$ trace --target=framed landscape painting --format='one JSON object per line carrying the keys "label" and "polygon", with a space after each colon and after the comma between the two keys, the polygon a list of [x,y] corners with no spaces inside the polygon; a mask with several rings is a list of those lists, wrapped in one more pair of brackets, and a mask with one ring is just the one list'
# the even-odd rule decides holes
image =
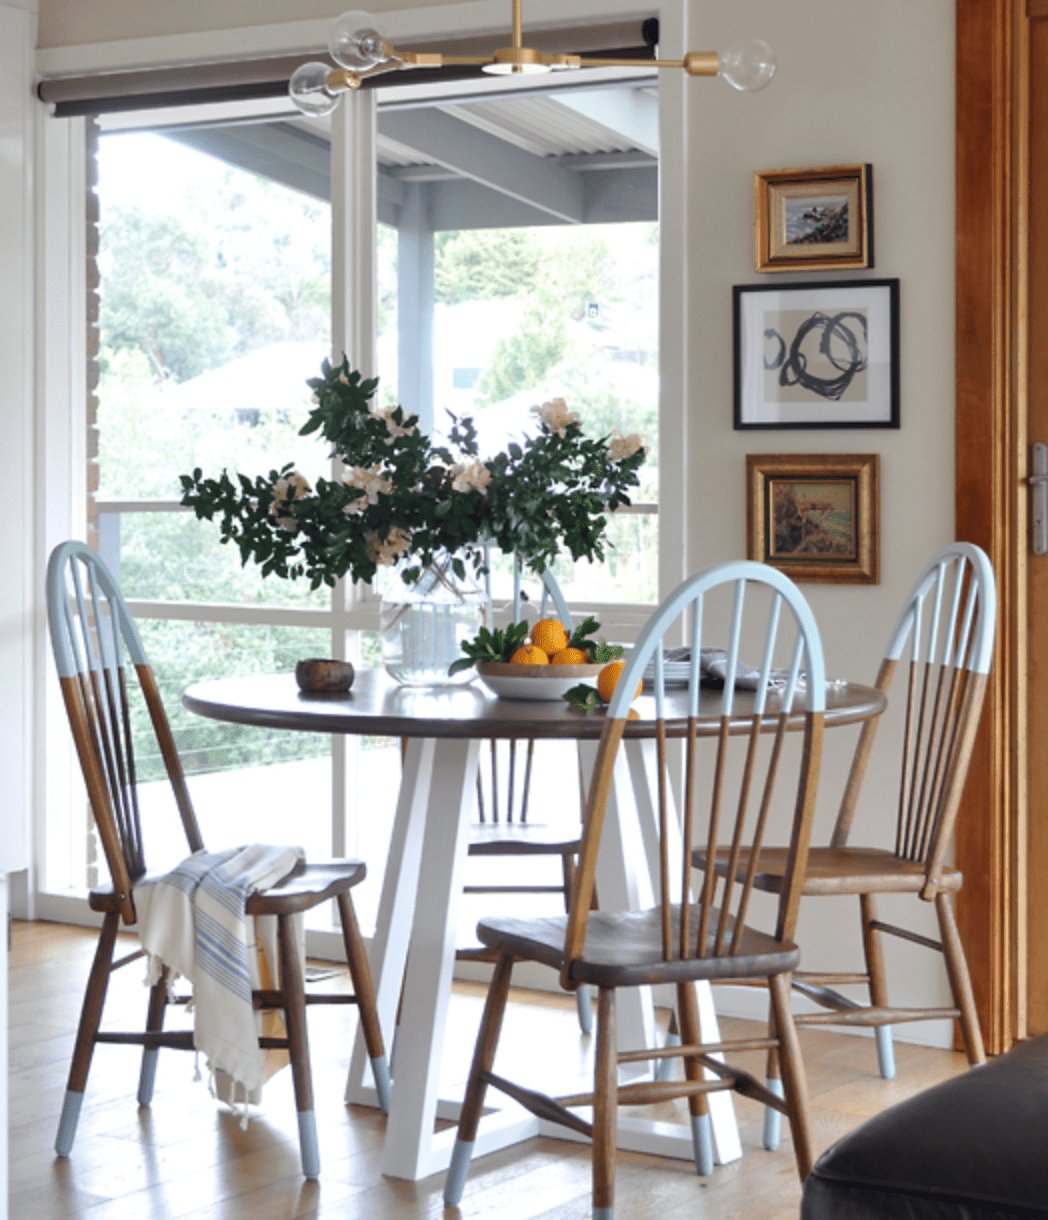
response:
{"label": "framed landscape painting", "polygon": [[755,270],[759,271],[820,270],[868,268],[873,266],[872,164],[857,164],[817,168],[758,171],[754,176]]}
{"label": "framed landscape painting", "polygon": [[878,584],[879,580],[879,454],[824,455],[747,455],[747,520],[748,558],[777,567],[797,582]]}
{"label": "framed landscape painting", "polygon": [[734,425],[735,429],[899,428],[899,280],[891,279],[784,284],[772,287],[760,284],[733,287],[734,394]]}

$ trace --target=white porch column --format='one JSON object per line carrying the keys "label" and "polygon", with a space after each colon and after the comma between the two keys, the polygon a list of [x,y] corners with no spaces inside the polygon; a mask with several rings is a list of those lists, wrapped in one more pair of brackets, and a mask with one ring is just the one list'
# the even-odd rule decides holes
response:
{"label": "white porch column", "polygon": [[376,331],[377,271],[376,258],[377,184],[375,92],[362,90],[347,92],[333,115],[331,155],[332,249],[332,357],[340,361],[344,351],[351,365],[368,378],[377,374]]}
{"label": "white porch column", "polygon": [[426,205],[427,186],[420,182],[407,182],[398,228],[398,398],[406,413],[418,414],[423,431],[432,432],[433,423],[434,240]]}

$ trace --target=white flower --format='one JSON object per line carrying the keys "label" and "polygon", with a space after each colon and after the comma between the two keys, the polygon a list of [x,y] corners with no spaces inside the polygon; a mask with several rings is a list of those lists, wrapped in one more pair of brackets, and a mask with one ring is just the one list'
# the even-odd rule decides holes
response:
{"label": "white flower", "polygon": [[617,429],[613,429],[610,436],[608,446],[608,457],[611,462],[616,463],[630,457],[644,447],[642,437],[638,434],[634,434],[624,437],[619,433]]}
{"label": "white flower", "polygon": [[565,400],[561,398],[555,398],[539,406],[531,408],[531,412],[537,415],[542,423],[551,431],[563,438],[569,425],[579,423],[579,416],[575,413],[568,411]]}
{"label": "white flower", "polygon": [[377,533],[371,533],[367,535],[366,542],[368,557],[374,562],[383,566],[392,566],[400,556],[407,551],[410,541],[410,533],[402,528],[393,526],[389,531],[385,539],[380,539]]}
{"label": "white flower", "polygon": [[[394,438],[411,434],[418,431],[418,424],[417,417],[414,422],[398,424],[393,418],[393,414],[398,408],[397,404],[390,404],[384,407],[375,405],[370,412],[374,417],[384,419],[390,437],[385,444],[391,445]],[[406,414],[402,412],[402,418],[410,418]]]}
{"label": "white flower", "polygon": [[269,511],[280,527],[289,530],[296,530],[298,525],[291,506],[293,501],[309,495],[311,490],[309,483],[300,473],[293,471],[288,475],[277,479],[273,486],[273,497],[269,506]]}
{"label": "white flower", "polygon": [[491,480],[491,472],[485,464],[479,459],[475,458],[468,461],[461,461],[454,464],[449,472],[452,477],[452,487],[454,491],[465,493],[474,490],[480,491],[484,495]]}
{"label": "white flower", "polygon": [[349,385],[349,379],[344,372],[340,372],[338,379],[342,384]]}
{"label": "white flower", "polygon": [[[381,464],[376,464],[370,468],[356,467],[349,467],[345,481],[347,486],[359,489],[364,494],[367,504],[373,505],[377,503],[380,494],[388,494],[394,489],[391,481],[381,473]],[[353,511],[363,511],[363,505],[361,508]]]}
{"label": "white flower", "polygon": [[348,503],[343,508],[343,513],[348,516],[357,516],[362,514],[368,506],[368,499],[366,495],[362,495]]}

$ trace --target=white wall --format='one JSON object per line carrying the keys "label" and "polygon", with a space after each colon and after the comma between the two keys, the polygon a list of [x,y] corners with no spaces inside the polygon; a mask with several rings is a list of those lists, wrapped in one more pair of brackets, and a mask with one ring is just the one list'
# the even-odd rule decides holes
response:
{"label": "white wall", "polygon": [[[333,18],[352,6],[339,0],[251,0],[181,0],[176,3],[145,0],[135,3],[124,0],[46,0],[41,4],[39,39],[40,47],[57,47],[90,44],[112,40],[250,27],[270,23],[317,18]],[[383,0],[365,5],[367,11],[378,12],[403,6]],[[441,0],[413,0],[412,7],[424,7],[445,2]]]}
{"label": "white wall", "polygon": [[[35,31],[35,3],[31,0],[0,4],[0,235],[0,298],[5,304],[0,332],[0,450],[5,456],[5,524],[0,540],[0,670],[0,772],[4,777],[4,801],[0,838],[0,1026],[7,1026],[7,874],[26,865],[28,812],[31,786],[31,756],[33,636],[31,626],[34,575],[33,516],[34,485],[32,460],[34,363],[33,222],[33,110],[30,91],[32,49]],[[7,1039],[0,1041],[0,1218],[7,1216]]]}
{"label": "white wall", "polygon": [[[689,158],[697,209],[690,226],[692,484],[688,504],[692,570],[745,553],[745,455],[749,453],[879,453],[881,457],[881,582],[877,587],[804,585],[822,630],[829,674],[872,682],[894,618],[916,574],[933,552],[953,537],[954,423],[954,6],[951,0],[835,0],[692,0],[689,28],[692,46],[720,48],[740,37],[759,35],[770,42],[778,55],[778,74],[764,92],[741,95],[717,82],[696,81],[690,97]],[[733,284],[851,278],[900,278],[901,430],[735,432],[732,427],[731,290]],[[874,165],[875,269],[858,273],[758,274],[753,271],[752,175],[755,170],[865,162]],[[799,933],[807,969],[841,965],[840,953],[858,948],[856,901],[828,899],[807,904]],[[948,1003],[943,967],[928,951],[900,944],[888,947],[902,985],[892,1002]],[[891,775],[874,765],[867,779],[854,841],[889,844],[894,808]],[[825,828],[841,785],[850,730],[828,734],[820,817]],[[922,1040],[949,1037],[944,1025],[919,1024],[896,1033]]]}

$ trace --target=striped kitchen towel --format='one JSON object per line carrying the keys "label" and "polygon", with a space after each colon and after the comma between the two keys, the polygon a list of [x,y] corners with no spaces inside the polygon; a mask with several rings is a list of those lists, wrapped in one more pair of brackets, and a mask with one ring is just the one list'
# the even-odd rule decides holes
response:
{"label": "striped kitchen towel", "polygon": [[260,1018],[252,1006],[251,988],[259,986],[259,965],[254,926],[244,916],[249,894],[272,887],[292,872],[305,853],[299,848],[250,845],[215,853],[196,852],[163,877],[145,878],[134,889],[140,942],[150,957],[149,981],[158,979],[163,966],[192,982],[194,994],[194,1041],[217,1079],[226,1074],[235,1085],[231,1100],[255,1101],[266,1074],[264,1056],[258,1044]]}

